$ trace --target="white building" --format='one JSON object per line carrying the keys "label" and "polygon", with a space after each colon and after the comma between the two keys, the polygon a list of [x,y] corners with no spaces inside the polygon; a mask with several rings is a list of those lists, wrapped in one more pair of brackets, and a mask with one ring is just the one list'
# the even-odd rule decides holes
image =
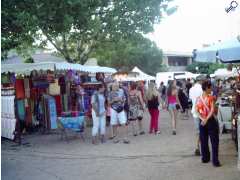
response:
{"label": "white building", "polygon": [[172,72],[173,71],[185,71],[187,66],[191,64],[192,64],[193,54],[190,52],[184,52],[168,51],[164,51],[163,54],[163,65],[166,65],[168,69],[168,71]]}

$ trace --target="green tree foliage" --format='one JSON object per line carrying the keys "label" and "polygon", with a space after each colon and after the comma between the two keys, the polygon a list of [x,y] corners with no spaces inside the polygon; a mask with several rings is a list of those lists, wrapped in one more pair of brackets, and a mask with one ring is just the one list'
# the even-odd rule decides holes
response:
{"label": "green tree foliage", "polygon": [[126,39],[135,34],[143,34],[153,31],[153,25],[160,22],[163,12],[170,14],[176,10],[173,8],[168,9],[168,2],[172,0],[2,0],[2,52],[5,52],[20,45],[24,42],[25,44],[34,45],[34,42],[40,42],[40,46],[46,46],[47,42],[50,42],[65,59],[70,62],[77,62],[83,64],[94,49],[98,43],[102,43],[106,40],[111,40]]}
{"label": "green tree foliage", "polygon": [[140,67],[145,72],[149,74],[155,75],[155,73],[165,70],[162,64],[162,52],[156,45],[156,44],[148,39],[141,37],[143,36],[139,36],[134,38],[133,37],[127,40],[120,40],[116,42],[107,42],[96,48],[96,51],[90,55],[97,58],[100,65],[109,66],[116,68],[120,70],[125,70],[129,71],[136,66]]}
{"label": "green tree foliage", "polygon": [[209,74],[213,74],[217,69],[221,68],[225,68],[225,65],[224,64],[212,63],[195,62],[194,62],[193,64],[187,66],[187,71],[194,73]]}

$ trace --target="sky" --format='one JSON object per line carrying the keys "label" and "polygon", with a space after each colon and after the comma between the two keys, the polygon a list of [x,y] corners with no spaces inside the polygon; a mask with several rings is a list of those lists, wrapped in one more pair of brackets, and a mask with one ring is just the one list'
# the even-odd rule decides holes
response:
{"label": "sky", "polygon": [[211,44],[215,43],[220,40],[222,41],[237,37],[240,33],[240,0],[236,0],[238,3],[238,7],[233,11],[226,13],[225,8],[229,6],[232,0],[175,0],[169,6],[177,5],[178,9],[175,13],[170,16],[167,16],[162,19],[161,23],[154,26],[154,32],[147,35],[150,39],[156,42],[159,48],[163,49],[165,51],[173,51],[192,52],[193,49],[201,48],[203,44]]}

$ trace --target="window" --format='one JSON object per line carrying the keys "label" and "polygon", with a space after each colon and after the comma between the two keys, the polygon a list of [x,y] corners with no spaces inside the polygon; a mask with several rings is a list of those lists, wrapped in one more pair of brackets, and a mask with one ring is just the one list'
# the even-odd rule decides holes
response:
{"label": "window", "polygon": [[187,66],[188,64],[188,57],[181,57],[175,56],[171,56],[169,57],[168,58],[168,65],[171,66]]}

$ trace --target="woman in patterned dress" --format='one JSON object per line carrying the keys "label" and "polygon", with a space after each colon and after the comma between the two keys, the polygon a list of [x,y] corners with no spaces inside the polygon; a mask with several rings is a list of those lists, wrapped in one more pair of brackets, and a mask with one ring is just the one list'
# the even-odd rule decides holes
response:
{"label": "woman in patterned dress", "polygon": [[[133,133],[134,136],[137,136],[138,134],[136,126],[137,126],[137,120],[142,120],[143,114],[144,104],[141,93],[138,89],[137,91],[137,85],[134,81],[133,83],[131,83],[128,100],[129,108],[129,115],[128,119],[132,125]],[[140,131],[140,135],[144,134],[144,132],[141,128]]]}

